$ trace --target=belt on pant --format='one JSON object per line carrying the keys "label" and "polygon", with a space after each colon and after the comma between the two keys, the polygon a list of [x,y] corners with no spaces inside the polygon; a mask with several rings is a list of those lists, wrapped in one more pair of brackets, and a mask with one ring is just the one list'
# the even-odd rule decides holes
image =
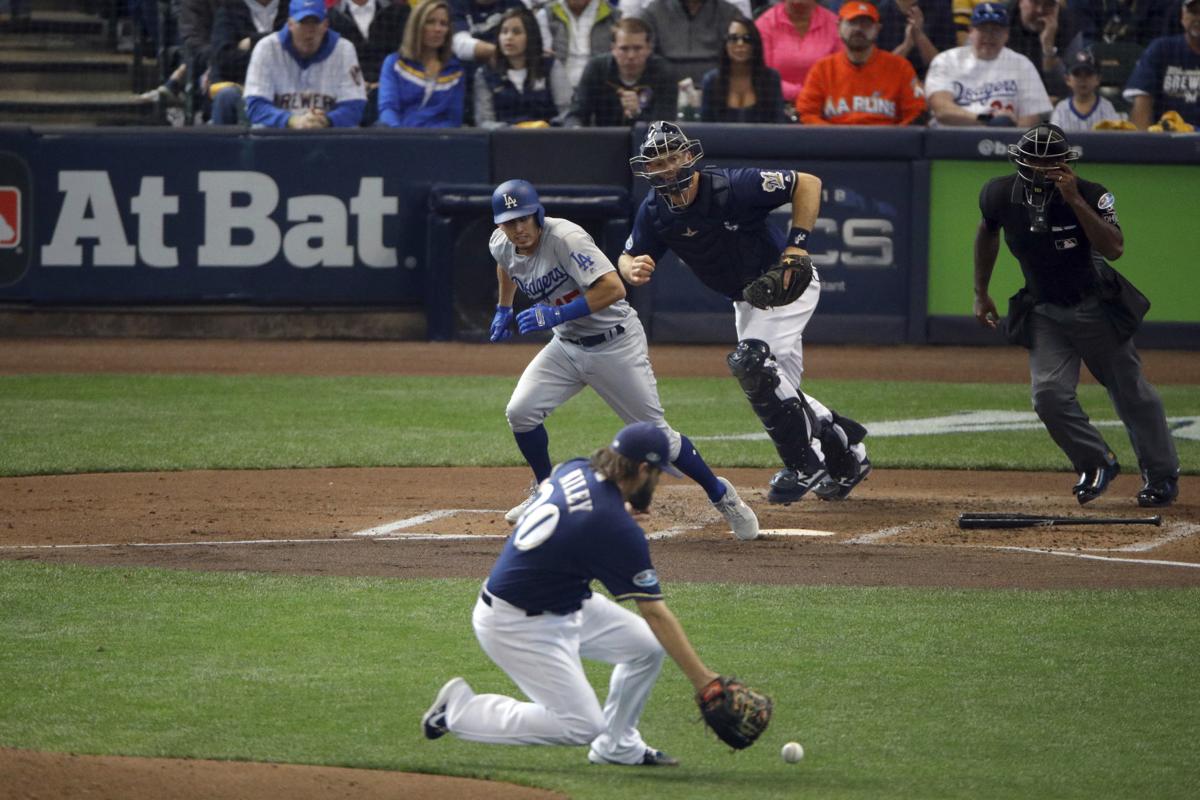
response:
{"label": "belt on pant", "polygon": [[[481,590],[480,597],[483,602],[491,608],[493,605],[493,599],[485,590]],[[534,611],[519,609],[517,610],[523,610],[527,617],[533,617],[542,615],[544,612],[540,610]]]}
{"label": "belt on pant", "polygon": [[625,328],[620,324],[603,333],[574,339],[561,337],[566,341],[585,348],[599,345],[617,337],[625,332]]}

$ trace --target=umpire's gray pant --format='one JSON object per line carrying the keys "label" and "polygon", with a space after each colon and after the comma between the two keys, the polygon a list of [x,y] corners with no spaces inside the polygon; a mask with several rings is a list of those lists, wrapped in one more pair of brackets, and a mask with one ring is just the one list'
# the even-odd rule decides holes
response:
{"label": "umpire's gray pant", "polygon": [[1098,382],[1105,387],[1117,413],[1127,431],[1142,474],[1150,480],[1178,476],[1179,462],[1159,394],[1143,375],[1141,361],[1131,339],[1120,342],[1098,299],[1093,296],[1072,307],[1039,302],[1029,316],[1032,334],[1030,357],[1032,404],[1053,440],[1065,453],[1078,473],[1104,464],[1110,448],[1078,403],[1077,391],[1081,358]]}

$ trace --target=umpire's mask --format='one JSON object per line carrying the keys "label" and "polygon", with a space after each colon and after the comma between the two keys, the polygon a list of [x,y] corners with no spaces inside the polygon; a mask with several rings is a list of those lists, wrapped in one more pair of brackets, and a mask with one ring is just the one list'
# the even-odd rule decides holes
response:
{"label": "umpire's mask", "polygon": [[1017,143],[1008,147],[1009,159],[1015,164],[1023,186],[1025,204],[1033,211],[1042,215],[1056,188],[1054,182],[1046,175],[1047,171],[1064,163],[1076,161],[1079,152],[1069,147],[1064,131],[1056,125],[1043,123],[1027,130]]}

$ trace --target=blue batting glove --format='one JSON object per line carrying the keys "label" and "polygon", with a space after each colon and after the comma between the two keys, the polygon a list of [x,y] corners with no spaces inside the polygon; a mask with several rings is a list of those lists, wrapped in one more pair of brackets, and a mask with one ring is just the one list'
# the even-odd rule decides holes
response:
{"label": "blue batting glove", "polygon": [[520,334],[526,334],[549,329],[561,324],[564,320],[560,308],[541,304],[536,304],[517,315],[517,322]]}
{"label": "blue batting glove", "polygon": [[509,306],[497,305],[495,314],[490,327],[490,342],[499,342],[511,338],[512,334],[510,327],[513,320],[513,309]]}

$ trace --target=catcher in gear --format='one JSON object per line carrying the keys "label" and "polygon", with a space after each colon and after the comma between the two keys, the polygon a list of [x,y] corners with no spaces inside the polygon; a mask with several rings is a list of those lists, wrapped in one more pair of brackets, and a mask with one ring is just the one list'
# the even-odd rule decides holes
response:
{"label": "catcher in gear", "polygon": [[[461,676],[445,683],[421,720],[424,737],[434,740],[448,733],[465,740],[492,744],[588,746],[590,763],[635,766],[676,766],[679,761],[645,742],[636,726],[667,654],[672,657],[692,685],[706,721],[721,738],[735,748],[747,747],[766,727],[771,715],[771,700],[710,669],[700,660],[677,618],[665,604],[644,532],[626,509],[647,510],[671,450],[668,434],[651,422],[639,422],[621,429],[611,443],[588,458],[572,459],[556,468],[506,542],[476,601],[472,621],[480,646],[529,698],[528,702],[496,694],[476,694]],[[608,694],[602,707],[582,666],[581,658],[614,664]],[[590,590],[593,579],[602,582],[614,599]],[[636,603],[638,614],[619,605],[630,600]]]}
{"label": "catcher in gear", "polygon": [[[640,206],[617,268],[632,286],[644,285],[652,279],[658,259],[670,248],[706,286],[728,297],[733,304],[738,343],[727,362],[780,455],[783,466],[770,481],[768,502],[786,504],[799,500],[810,491],[825,500],[843,500],[872,470],[863,441],[867,429],[849,418],[841,416],[801,390],[803,333],[816,308],[822,288],[806,249],[809,233],[817,221],[822,183],[816,176],[792,170],[697,168],[704,151],[699,141],[688,137],[676,123],[662,121],[651,123],[638,155],[630,160],[633,172],[652,186]],[[790,202],[791,228],[786,239],[767,220],[771,211]]]}

